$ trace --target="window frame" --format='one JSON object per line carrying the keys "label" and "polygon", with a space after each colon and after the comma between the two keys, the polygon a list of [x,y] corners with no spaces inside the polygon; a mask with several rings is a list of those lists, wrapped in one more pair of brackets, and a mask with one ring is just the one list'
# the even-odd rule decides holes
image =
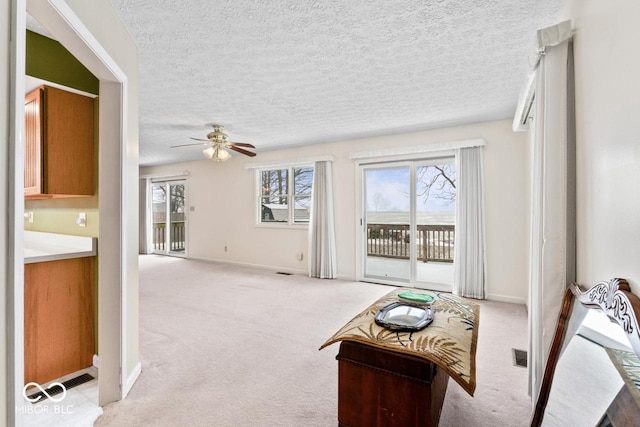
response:
{"label": "window frame", "polygon": [[[311,169],[315,175],[315,167],[314,163],[302,164],[297,163],[294,165],[288,164],[259,168],[255,168],[255,194],[254,198],[255,208],[254,218],[256,227],[269,228],[307,229],[310,221],[304,222],[295,222],[295,202],[296,198],[309,197],[312,202],[313,192],[313,177],[311,183],[311,191],[307,194],[295,194],[294,169]],[[265,197],[262,193],[262,173],[266,171],[275,171],[278,170],[287,170],[287,192],[286,196],[288,209],[287,221],[262,222],[262,199]],[[290,208],[294,205],[294,209]]]}

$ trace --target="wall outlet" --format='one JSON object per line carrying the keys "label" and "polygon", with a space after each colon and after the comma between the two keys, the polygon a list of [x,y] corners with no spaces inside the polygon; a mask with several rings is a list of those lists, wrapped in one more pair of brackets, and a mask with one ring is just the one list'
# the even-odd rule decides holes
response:
{"label": "wall outlet", "polygon": [[224,246],[224,251],[227,252],[227,246]]}
{"label": "wall outlet", "polygon": [[303,254],[303,252],[298,252],[297,255],[297,259],[298,261],[302,261],[304,257]]}
{"label": "wall outlet", "polygon": [[24,217],[28,219],[28,223],[33,223],[34,221],[34,213],[31,211],[24,213]]}
{"label": "wall outlet", "polygon": [[195,210],[195,206],[190,206],[189,210],[191,211],[189,212],[194,212]]}
{"label": "wall outlet", "polygon": [[87,225],[87,218],[86,213],[82,212],[78,214],[78,218],[76,220],[76,224],[81,227],[86,227]]}

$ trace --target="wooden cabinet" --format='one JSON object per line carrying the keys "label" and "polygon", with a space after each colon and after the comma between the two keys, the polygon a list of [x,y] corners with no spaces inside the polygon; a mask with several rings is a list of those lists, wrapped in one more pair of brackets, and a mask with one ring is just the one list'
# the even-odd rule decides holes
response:
{"label": "wooden cabinet", "polygon": [[342,341],[337,358],[339,362],[338,395],[338,416],[339,426],[413,427],[438,426],[449,377],[445,371],[429,361],[398,352],[394,352],[355,342]]}
{"label": "wooden cabinet", "polygon": [[88,196],[94,194],[94,99],[67,91],[47,86],[42,86],[27,94],[25,101],[25,198],[30,199]]}
{"label": "wooden cabinet", "polygon": [[24,344],[25,384],[32,381],[42,384],[87,367],[91,366],[95,349],[94,335],[94,257],[86,257],[63,260],[25,264],[24,281],[25,285],[24,302]]}

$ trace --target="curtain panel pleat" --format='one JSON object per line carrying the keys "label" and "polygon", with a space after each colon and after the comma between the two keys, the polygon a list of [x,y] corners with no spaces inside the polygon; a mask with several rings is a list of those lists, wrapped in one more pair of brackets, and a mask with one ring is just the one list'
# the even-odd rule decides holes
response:
{"label": "curtain panel pleat", "polygon": [[456,239],[454,253],[454,278],[453,291],[456,295],[481,299],[485,299],[486,275],[484,213],[482,147],[457,149],[455,157],[456,161],[457,189],[456,202]]}
{"label": "curtain panel pleat", "polygon": [[315,162],[313,182],[312,201],[309,228],[309,276],[324,279],[333,279],[337,277],[337,263],[333,196],[332,161],[319,161]]}

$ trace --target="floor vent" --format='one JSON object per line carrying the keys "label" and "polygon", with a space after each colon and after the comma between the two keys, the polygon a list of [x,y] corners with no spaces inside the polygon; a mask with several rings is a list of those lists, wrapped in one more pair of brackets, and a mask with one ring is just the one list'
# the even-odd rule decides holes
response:
{"label": "floor vent", "polygon": [[[56,385],[47,389],[46,388],[46,393],[42,391],[32,394],[28,396],[29,400],[35,403],[41,402],[48,398],[59,394],[63,392],[63,388],[58,385]],[[88,382],[94,379],[94,377],[87,373],[86,373],[71,379],[65,381],[61,383],[67,391],[68,390],[75,387]],[[41,399],[37,399],[39,395]]]}
{"label": "floor vent", "polygon": [[522,367],[526,368],[527,366],[527,352],[523,350],[516,349],[512,349],[513,351],[514,366]]}
{"label": "floor vent", "polygon": [[278,272],[275,274],[286,275],[292,275],[292,273],[284,272]]}

